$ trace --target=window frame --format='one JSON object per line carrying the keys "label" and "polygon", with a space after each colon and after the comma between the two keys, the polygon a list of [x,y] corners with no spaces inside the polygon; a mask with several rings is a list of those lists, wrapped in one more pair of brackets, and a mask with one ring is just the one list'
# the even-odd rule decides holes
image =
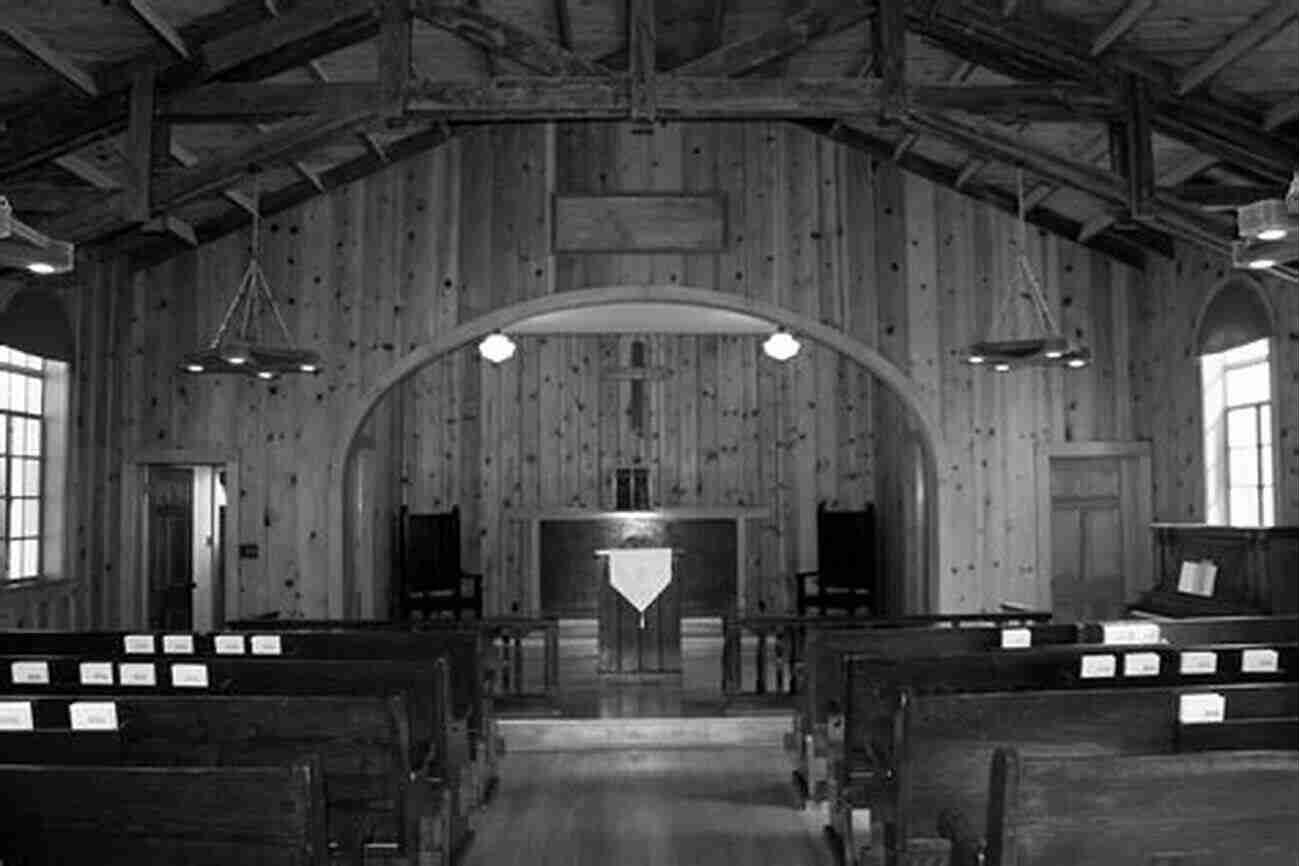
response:
{"label": "window frame", "polygon": [[[1204,475],[1207,521],[1230,526],[1265,528],[1277,525],[1278,503],[1277,470],[1276,366],[1274,362],[1274,342],[1272,338],[1263,338],[1225,350],[1199,356],[1202,400],[1202,431],[1205,443]],[[1250,411],[1254,417],[1255,434],[1253,447],[1256,453],[1256,482],[1252,484],[1232,484],[1232,450],[1228,428],[1230,415],[1241,411]],[[1239,399],[1234,402],[1227,385],[1230,372],[1260,365],[1266,369],[1267,400]],[[1231,503],[1232,490],[1251,489],[1255,491],[1256,522],[1244,523],[1234,516]],[[1222,356],[1234,351],[1262,343],[1256,354],[1240,359],[1224,360]],[[1269,416],[1266,430],[1262,417],[1265,406]],[[1266,461],[1270,483],[1264,485]],[[1212,405],[1214,416],[1209,417]]]}
{"label": "window frame", "polygon": [[[51,494],[49,486],[49,403],[48,373],[50,361],[8,346],[2,347],[40,361],[39,369],[0,360],[0,371],[18,375],[39,383],[40,409],[39,413],[0,407],[0,421],[3,425],[3,453],[0,458],[5,461],[3,485],[0,489],[0,543],[3,547],[3,554],[0,558],[0,570],[5,586],[19,582],[38,580],[45,576],[47,556],[46,545],[49,501]],[[36,495],[15,495],[11,493],[14,462],[18,460],[35,460],[37,474]],[[35,455],[16,453],[13,440],[14,420],[35,421],[38,426],[38,438]],[[11,518],[13,502],[36,502],[36,527],[21,536],[11,536]],[[11,546],[16,542],[35,542],[36,558],[34,572],[14,576],[11,566]]]}

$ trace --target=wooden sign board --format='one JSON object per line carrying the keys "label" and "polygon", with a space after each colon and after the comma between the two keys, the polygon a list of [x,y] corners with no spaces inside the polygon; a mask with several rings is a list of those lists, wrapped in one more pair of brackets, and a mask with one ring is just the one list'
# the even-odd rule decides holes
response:
{"label": "wooden sign board", "polygon": [[557,195],[554,200],[554,248],[556,252],[582,253],[702,253],[723,251],[726,245],[726,214],[725,199],[721,194],[693,195],[624,194],[608,196],[579,196]]}

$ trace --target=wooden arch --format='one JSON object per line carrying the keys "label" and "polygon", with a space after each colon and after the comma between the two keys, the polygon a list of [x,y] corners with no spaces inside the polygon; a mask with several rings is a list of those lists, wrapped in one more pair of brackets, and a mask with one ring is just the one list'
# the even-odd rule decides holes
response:
{"label": "wooden arch", "polygon": [[898,396],[910,415],[922,446],[926,520],[924,562],[925,585],[923,595],[933,604],[938,597],[941,494],[937,473],[944,457],[944,444],[940,424],[927,408],[916,383],[883,355],[850,335],[775,304],[738,295],[672,285],[622,285],[561,292],[538,297],[492,311],[438,335],[401,358],[364,395],[345,420],[331,456],[327,529],[329,536],[328,617],[339,618],[356,617],[350,558],[347,554],[349,469],[358,436],[372,411],[385,394],[429,363],[493,332],[509,330],[514,325],[537,316],[562,311],[624,303],[653,303],[736,312],[760,318],[843,354],[864,366]]}

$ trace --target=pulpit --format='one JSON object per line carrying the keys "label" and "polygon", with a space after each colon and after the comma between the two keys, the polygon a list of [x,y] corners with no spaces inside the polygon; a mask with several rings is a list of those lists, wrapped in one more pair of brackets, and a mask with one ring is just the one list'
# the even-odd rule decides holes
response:
{"label": "pulpit", "polygon": [[674,573],[675,552],[673,548],[650,546],[644,543],[633,543],[620,548],[598,550],[595,554],[605,560],[605,572],[599,594],[598,640],[599,672],[614,674],[668,674],[681,672],[681,601],[680,582]]}

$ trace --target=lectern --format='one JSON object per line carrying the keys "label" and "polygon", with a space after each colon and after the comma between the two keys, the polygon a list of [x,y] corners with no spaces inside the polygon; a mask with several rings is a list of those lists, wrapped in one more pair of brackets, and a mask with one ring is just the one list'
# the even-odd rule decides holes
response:
{"label": "lectern", "polygon": [[676,572],[676,552],[672,547],[630,546],[597,550],[595,554],[606,562],[601,583],[598,626],[599,672],[610,674],[675,674],[681,672],[681,602],[680,579]]}

